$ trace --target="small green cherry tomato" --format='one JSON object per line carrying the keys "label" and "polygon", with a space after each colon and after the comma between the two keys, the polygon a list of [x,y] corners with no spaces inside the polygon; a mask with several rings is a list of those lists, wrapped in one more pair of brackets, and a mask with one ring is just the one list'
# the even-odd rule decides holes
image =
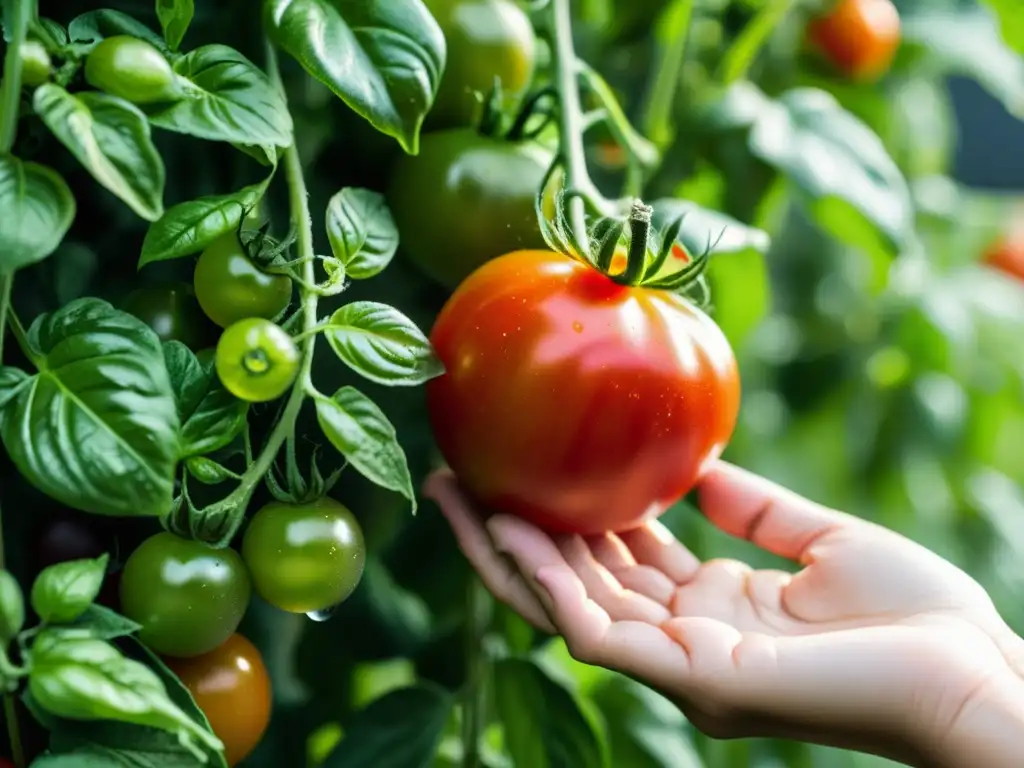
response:
{"label": "small green cherry tomato", "polygon": [[446,64],[433,105],[425,120],[427,130],[471,126],[479,113],[481,100],[492,90],[496,76],[500,81],[505,106],[512,106],[529,86],[533,75],[536,46],[534,30],[527,14],[513,0],[426,0],[426,5],[439,24],[446,39]]}
{"label": "small green cherry tomato", "polygon": [[232,325],[224,331],[217,346],[215,362],[217,373],[225,388],[237,397],[250,402],[264,402],[276,399],[283,395],[295,380],[299,365],[300,353],[293,339],[279,326],[268,320],[260,318],[247,318]]}
{"label": "small green cherry tomato", "polygon": [[149,104],[176,100],[180,96],[175,75],[167,59],[152,44],[124,34],[103,39],[87,56],[85,66],[85,79],[93,87],[136,104]]}
{"label": "small green cherry tomato", "polygon": [[191,286],[184,283],[172,283],[163,285],[140,288],[129,293],[121,303],[121,309],[133,315],[147,324],[162,341],[176,340],[193,349],[205,343],[210,336],[211,325],[200,308]]}
{"label": "small green cherry tomato", "polygon": [[300,505],[273,502],[266,505],[251,519],[243,539],[242,555],[250,573],[255,591],[269,603],[285,611],[304,613],[323,610],[337,605],[350,596],[360,581],[365,566],[365,544],[360,526],[350,511],[342,504],[328,497]]}
{"label": "small green cherry tomato", "polygon": [[166,656],[191,657],[206,653],[219,646],[235,632],[245,613],[251,597],[251,583],[242,558],[232,548],[215,549],[201,542],[184,539],[166,531],[149,537],[134,551],[125,564],[120,585],[122,613],[142,626],[138,638],[155,652]]}
{"label": "small green cherry tomato", "polygon": [[200,305],[209,318],[223,329],[240,320],[247,318],[273,319],[286,309],[292,298],[292,282],[288,276],[271,274],[260,269],[246,253],[235,232],[222,235],[203,251],[198,260],[194,274],[195,292]]}
{"label": "small green cherry tomato", "polygon": [[33,40],[25,40],[20,48],[20,54],[22,66],[22,81],[25,86],[36,87],[48,81],[52,73],[52,64],[48,52],[40,42]]}

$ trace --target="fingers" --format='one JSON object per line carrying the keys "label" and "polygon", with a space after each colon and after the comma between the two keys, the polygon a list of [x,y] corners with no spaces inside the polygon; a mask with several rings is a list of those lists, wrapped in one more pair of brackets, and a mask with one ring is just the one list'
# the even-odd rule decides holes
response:
{"label": "fingers", "polygon": [[637,562],[651,567],[663,573],[677,585],[684,584],[696,574],[700,567],[700,561],[676,539],[674,535],[660,522],[652,521],[642,527],[620,534],[620,538],[633,555]]}
{"label": "fingers", "polygon": [[424,485],[423,494],[436,502],[451,526],[459,545],[487,588],[494,596],[514,609],[537,628],[548,633],[556,631],[533,590],[527,586],[517,569],[493,545],[481,520],[471,509],[461,491],[453,474],[447,470],[442,470],[430,476]]}
{"label": "fingers", "polygon": [[835,532],[864,524],[856,518],[814,503],[763,478],[724,462],[718,462],[699,484],[700,505],[705,516],[714,524],[727,533],[747,540],[777,555],[806,564],[810,562],[814,544]]}

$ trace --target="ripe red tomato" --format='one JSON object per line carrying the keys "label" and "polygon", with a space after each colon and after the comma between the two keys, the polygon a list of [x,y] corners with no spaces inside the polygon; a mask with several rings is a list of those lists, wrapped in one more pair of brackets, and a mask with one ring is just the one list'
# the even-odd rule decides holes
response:
{"label": "ripe red tomato", "polygon": [[236,633],[215,649],[203,655],[186,659],[167,657],[163,660],[190,691],[198,706],[206,716],[214,733],[225,744],[225,758],[229,766],[234,766],[248,756],[261,740],[270,721],[272,696],[268,673],[259,650],[245,637]]}
{"label": "ripe red tomato", "polygon": [[1012,236],[1004,237],[991,246],[984,256],[984,262],[991,267],[1019,280],[1024,281],[1024,232]]}
{"label": "ripe red tomato", "polygon": [[890,66],[900,42],[900,19],[897,9],[890,0],[838,0],[829,12],[811,22],[807,31],[811,42],[842,72],[849,77],[858,80],[872,80],[883,74]]}
{"label": "ripe red tomato", "polygon": [[525,517],[550,531],[589,534],[630,529],[661,513],[690,490],[707,464],[721,454],[735,427],[741,395],[735,357],[722,331],[704,313],[675,293],[619,285],[587,265],[549,251],[516,251],[484,264],[461,284],[439,314],[430,338],[447,372],[427,384],[429,416],[439,449],[469,493],[485,506]]}

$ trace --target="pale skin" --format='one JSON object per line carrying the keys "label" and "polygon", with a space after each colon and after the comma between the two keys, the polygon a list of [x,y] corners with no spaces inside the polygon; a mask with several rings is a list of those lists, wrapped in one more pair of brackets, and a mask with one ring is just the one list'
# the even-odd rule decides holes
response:
{"label": "pale skin", "polygon": [[964,572],[923,547],[887,529],[815,503],[730,464],[718,461],[699,484],[701,512],[717,527],[797,564],[800,571],[754,570],[736,559],[700,561],[657,520],[629,533],[591,537],[551,535],[509,514],[485,517],[467,500],[450,470],[437,471],[425,484],[424,494],[436,501],[451,525],[460,546],[490,591],[540,630],[562,636],[575,659],[623,672],[653,687],[674,701],[696,727],[716,738],[767,736],[791,738],[875,753],[921,768],[1009,768],[1024,765],[1024,641],[1006,625],[983,588]]}

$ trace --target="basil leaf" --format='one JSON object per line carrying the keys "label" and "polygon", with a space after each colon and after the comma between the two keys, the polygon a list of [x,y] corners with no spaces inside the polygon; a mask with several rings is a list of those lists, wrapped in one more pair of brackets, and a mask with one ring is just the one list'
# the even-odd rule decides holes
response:
{"label": "basil leaf", "polygon": [[182,40],[192,20],[194,13],[194,0],[156,0],[156,13],[162,28],[165,39],[169,48],[176,51],[180,46]]}
{"label": "basil leaf", "polygon": [[23,628],[25,620],[25,611],[24,598],[20,586],[14,576],[8,570],[0,570],[0,647],[5,647]]}
{"label": "basil leaf", "polygon": [[44,623],[62,623],[74,621],[92,604],[101,589],[106,573],[108,555],[104,554],[98,558],[66,561],[45,568],[35,579],[30,596],[32,607]]}
{"label": "basil leaf", "polygon": [[353,279],[365,279],[375,276],[385,269],[396,253],[399,241],[399,237],[396,225],[382,194],[359,188],[345,188],[334,195],[328,203],[326,215],[326,227],[331,249],[335,257],[345,265],[346,274]]}
{"label": "basil leaf", "polygon": [[33,108],[50,130],[92,175],[99,183],[127,204],[133,211],[146,220],[155,221],[163,214],[163,198],[165,171],[161,157],[152,143],[149,124],[144,114],[137,108],[124,100],[99,92],[85,92],[73,95],[58,85],[49,83],[36,88],[33,99]]}
{"label": "basil leaf", "polygon": [[29,690],[36,703],[46,711],[59,717],[82,720],[112,720],[157,728],[176,734],[183,744],[200,758],[203,754],[198,745],[214,749],[223,747],[218,740],[172,701],[159,677],[148,667],[124,656],[113,646],[104,641],[91,638],[68,638],[44,632],[33,645]]}
{"label": "basil leaf", "polygon": [[443,373],[444,369],[423,332],[409,319],[396,309],[388,305],[369,301],[359,301],[343,306],[334,313],[324,331],[330,345],[341,360],[358,373],[370,380],[384,385],[399,386],[411,386],[420,384]]}
{"label": "basil leaf", "polygon": [[108,640],[129,636],[135,633],[141,628],[139,624],[99,604],[92,603],[74,620],[59,628],[54,628],[54,631],[65,631],[79,633],[84,631],[94,638]]}
{"label": "basil leaf", "polygon": [[224,195],[203,197],[176,205],[167,210],[161,218],[150,226],[143,243],[139,263],[139,268],[153,262],[174,259],[190,255],[202,250],[221,235],[236,230],[247,212],[259,202],[265,192],[270,179],[244,188],[234,193]]}
{"label": "basil leaf", "polygon": [[44,493],[73,508],[100,514],[134,516],[163,514],[170,508],[178,449],[178,417],[158,338],[143,322],[97,299],[87,298],[74,301],[52,314],[40,317],[28,332],[41,361],[41,371],[21,381],[0,415],[0,435],[10,457],[23,476]]}
{"label": "basil leaf", "polygon": [[111,9],[100,9],[82,14],[71,21],[68,28],[69,38],[75,42],[86,42],[99,43],[103,38],[121,35],[127,35],[144,40],[166,54],[170,52],[163,38],[148,27],[127,14]]}
{"label": "basil leaf", "polygon": [[177,341],[170,341],[163,344],[163,354],[174,393],[180,425],[180,459],[212,452],[228,445],[244,428],[248,411],[248,404],[231,395],[221,384],[212,360],[204,367],[188,347]]}
{"label": "basil leaf", "polygon": [[318,421],[326,437],[354,468],[369,480],[384,488],[398,492],[410,500],[414,514],[416,510],[416,499],[406,456],[398,441],[395,428],[375,403],[352,386],[340,388],[331,399],[319,394],[314,399]]}
{"label": "basil leaf", "polygon": [[164,129],[213,141],[234,142],[244,144],[269,144],[287,148],[292,142],[292,120],[285,102],[264,73],[242,54],[224,45],[215,44],[199,47],[172,63],[174,70],[184,81],[185,97],[177,101],[146,107],[151,124]]}
{"label": "basil leaf", "polygon": [[56,250],[74,219],[76,210],[75,198],[62,177],[50,168],[34,163],[22,161],[12,156],[0,154],[0,228],[0,271],[13,271],[41,261]]}
{"label": "basil leaf", "polygon": [[379,131],[396,139],[408,154],[418,154],[419,133],[424,117],[432,105],[445,66],[446,44],[440,27],[421,0],[357,3],[344,0],[267,0],[264,5],[265,26],[274,42],[293,57],[315,78],[324,84]]}

